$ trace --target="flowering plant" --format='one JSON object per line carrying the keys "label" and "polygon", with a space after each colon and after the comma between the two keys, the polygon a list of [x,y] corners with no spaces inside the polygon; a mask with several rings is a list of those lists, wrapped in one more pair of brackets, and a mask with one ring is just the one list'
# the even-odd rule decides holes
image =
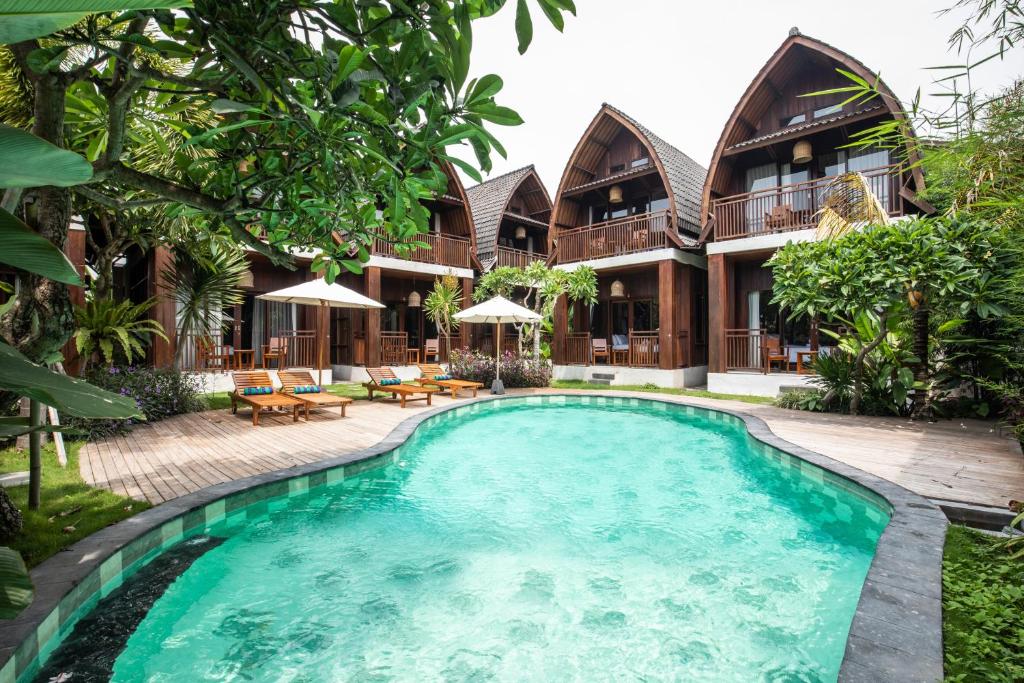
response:
{"label": "flowering plant", "polygon": [[[506,388],[546,387],[551,383],[551,366],[547,361],[521,356],[513,351],[504,351],[501,360],[501,378]],[[449,374],[456,378],[481,382],[488,386],[496,378],[495,357],[470,350],[462,349],[452,351],[449,358]]]}

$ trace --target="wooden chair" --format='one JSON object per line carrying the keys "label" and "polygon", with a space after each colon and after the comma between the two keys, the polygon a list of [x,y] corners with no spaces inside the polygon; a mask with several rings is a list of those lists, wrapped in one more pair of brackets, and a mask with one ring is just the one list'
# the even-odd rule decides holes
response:
{"label": "wooden chair", "polygon": [[790,227],[796,224],[795,215],[792,206],[786,204],[773,206],[770,211],[766,216],[766,223],[769,228],[774,229],[778,229]]}
{"label": "wooden chair", "polygon": [[354,401],[350,398],[335,395],[322,391],[318,393],[295,393],[295,387],[317,385],[309,371],[292,371],[279,371],[278,376],[282,384],[280,392],[301,401],[304,405],[306,421],[308,421],[310,408],[340,406],[341,417],[346,417],[346,407]]}
{"label": "wooden chair", "polygon": [[592,364],[596,365],[599,358],[603,358],[606,364],[611,362],[610,352],[608,346],[608,340],[605,338],[594,338],[592,341]]}
{"label": "wooden chair", "polygon": [[439,380],[434,378],[448,374],[438,364],[419,364],[418,367],[422,374],[421,378],[416,381],[421,384],[431,386],[435,386],[449,390],[452,398],[457,398],[459,391],[463,389],[471,390],[474,398],[477,396],[478,390],[484,387],[483,383],[472,381],[457,379]]}
{"label": "wooden chair", "polygon": [[777,362],[781,363],[780,370],[784,372],[789,370],[789,358],[788,349],[781,345],[781,338],[777,335],[766,335],[762,351],[764,360],[764,374],[770,374],[772,363]]}
{"label": "wooden chair", "polygon": [[440,362],[439,338],[434,338],[432,339],[426,339],[423,357],[424,362],[432,360],[436,363]]}
{"label": "wooden chair", "polygon": [[286,338],[278,337],[270,337],[270,343],[262,346],[262,365],[263,369],[267,369],[268,360],[273,359],[277,361],[277,367],[279,370],[284,368],[286,364],[287,351],[288,343]]}
{"label": "wooden chair", "polygon": [[391,394],[392,399],[399,399],[403,409],[407,401],[418,400],[426,400],[427,405],[431,405],[431,395],[441,390],[437,387],[431,387],[419,385],[399,384],[381,385],[382,380],[394,380],[399,379],[390,368],[383,367],[379,368],[365,368],[371,380],[363,385],[368,391],[369,401],[373,400],[374,392]]}
{"label": "wooden chair", "polygon": [[213,369],[219,372],[224,372],[230,369],[232,356],[232,347],[216,341],[211,337],[202,337],[197,340],[196,350],[197,358],[197,367],[201,369]]}
{"label": "wooden chair", "polygon": [[298,410],[304,404],[295,397],[276,392],[272,393],[247,395],[243,392],[247,388],[255,388],[270,387],[273,391],[273,385],[268,373],[264,371],[253,371],[249,372],[235,372],[231,374],[235,389],[230,396],[233,415],[237,412],[238,403],[243,403],[252,407],[252,418],[254,426],[258,426],[260,414],[263,409],[280,408],[292,408],[293,423],[298,421]]}

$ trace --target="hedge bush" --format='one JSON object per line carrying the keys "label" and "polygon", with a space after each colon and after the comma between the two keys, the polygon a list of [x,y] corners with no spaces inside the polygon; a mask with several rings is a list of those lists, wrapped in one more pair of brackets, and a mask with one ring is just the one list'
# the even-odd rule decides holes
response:
{"label": "hedge bush", "polygon": [[[506,388],[547,387],[551,380],[551,366],[546,360],[536,361],[529,357],[523,357],[511,351],[507,351],[502,354],[501,365],[501,378]],[[453,350],[449,357],[449,373],[456,378],[481,382],[489,386],[496,376],[495,365],[495,357],[469,350]]]}
{"label": "hedge bush", "polygon": [[[133,366],[115,367],[98,368],[87,374],[86,378],[90,383],[116,393],[133,398],[148,422],[155,422],[177,414],[199,411],[205,409],[201,397],[202,389],[196,376],[168,368],[159,369]],[[100,438],[129,431],[137,420],[97,420],[71,419],[68,424],[89,439]]]}

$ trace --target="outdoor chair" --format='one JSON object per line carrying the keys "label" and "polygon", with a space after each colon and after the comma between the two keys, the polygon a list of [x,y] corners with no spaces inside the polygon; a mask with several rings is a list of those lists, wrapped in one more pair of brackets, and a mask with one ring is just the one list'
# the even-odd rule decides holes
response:
{"label": "outdoor chair", "polygon": [[777,335],[766,335],[763,348],[764,372],[766,374],[770,373],[772,368],[772,364],[777,362],[780,363],[780,371],[785,372],[789,370],[789,356],[788,349],[781,345],[781,338]]}
{"label": "outdoor chair", "polygon": [[305,416],[308,422],[310,408],[340,406],[341,417],[346,417],[346,407],[353,402],[352,398],[333,395],[324,391],[314,381],[311,373],[307,371],[279,371],[278,376],[282,385],[280,392],[303,402]]}
{"label": "outdoor chair", "polygon": [[422,385],[434,386],[449,390],[451,398],[457,398],[459,391],[463,389],[470,390],[475,398],[479,389],[484,387],[483,383],[452,378],[443,370],[439,364],[418,364],[419,369],[423,376],[417,381]]}
{"label": "outdoor chair", "polygon": [[288,348],[288,343],[286,338],[278,337],[270,337],[270,343],[262,346],[262,365],[263,369],[267,369],[268,360],[276,360],[278,370],[285,368]]}
{"label": "outdoor chair", "polygon": [[440,352],[439,341],[438,337],[433,339],[426,339],[423,357],[424,362],[432,360],[436,363],[440,361]]}
{"label": "outdoor chair", "polygon": [[232,356],[232,347],[218,342],[211,337],[203,337],[198,339],[196,343],[197,367],[204,370],[209,369],[224,372],[230,369]]}
{"label": "outdoor chair", "polygon": [[592,364],[596,365],[598,360],[599,359],[603,358],[605,363],[610,363],[611,358],[607,338],[594,338],[592,341]]}
{"label": "outdoor chair", "polygon": [[624,334],[612,334],[612,364],[628,364],[629,345],[628,336]]}
{"label": "outdoor chair", "polygon": [[238,402],[251,406],[253,426],[258,426],[261,411],[265,409],[282,408],[292,408],[293,423],[298,421],[298,410],[304,404],[293,396],[275,392],[269,374],[265,371],[253,371],[249,372],[235,372],[231,374],[235,389],[230,396],[232,410],[232,414],[237,413]]}
{"label": "outdoor chair", "polygon": [[375,392],[390,394],[393,399],[399,399],[402,409],[406,406],[407,401],[418,400],[426,400],[427,405],[431,405],[432,394],[441,390],[437,387],[407,384],[403,384],[390,368],[383,367],[379,368],[365,368],[371,379],[363,385],[367,390],[369,399],[372,402]]}

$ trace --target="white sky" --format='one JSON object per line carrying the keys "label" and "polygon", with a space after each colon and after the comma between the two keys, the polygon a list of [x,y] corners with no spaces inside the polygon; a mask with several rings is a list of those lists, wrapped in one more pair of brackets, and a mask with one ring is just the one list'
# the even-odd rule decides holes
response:
{"label": "white sky", "polygon": [[[963,61],[947,51],[947,37],[956,25],[954,16],[938,17],[936,12],[955,0],[861,0],[855,3],[796,0],[716,0],[700,3],[682,0],[576,0],[577,17],[568,17],[563,35],[552,28],[533,0],[528,0],[534,20],[534,41],[525,55],[518,56],[513,25],[515,2],[511,0],[496,16],[475,22],[471,77],[497,72],[506,84],[497,101],[518,111],[526,122],[517,128],[490,127],[509,152],[507,161],[495,154],[493,176],[534,162],[550,194],[554,194],[570,153],[603,101],[619,107],[706,167],[729,113],[759,69],[786,38],[791,26],[853,55],[879,74],[902,100],[910,100],[920,85],[924,94],[939,90],[930,84],[937,74],[924,68]],[[986,65],[974,85],[984,90],[996,90],[1024,72],[1024,48],[1020,48],[1005,62]],[[471,159],[469,151],[458,155]]]}

